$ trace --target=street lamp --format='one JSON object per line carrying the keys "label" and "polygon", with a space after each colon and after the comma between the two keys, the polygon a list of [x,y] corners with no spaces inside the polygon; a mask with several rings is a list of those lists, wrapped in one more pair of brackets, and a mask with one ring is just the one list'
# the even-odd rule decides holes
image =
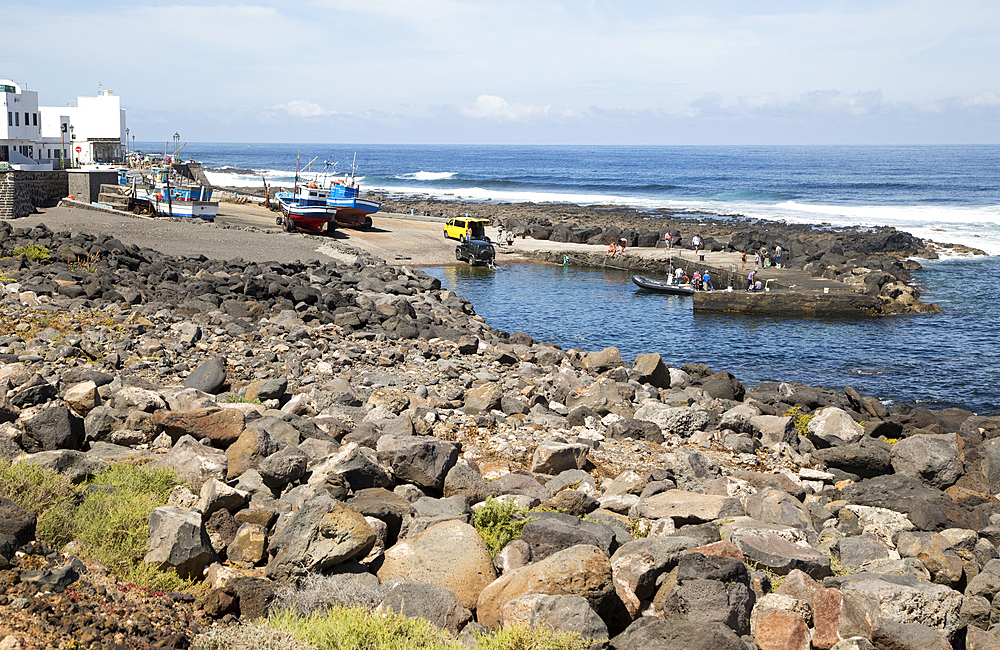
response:
{"label": "street lamp", "polygon": [[70,167],[75,169],[75,139],[74,126],[71,124],[69,127],[71,143],[70,146]]}

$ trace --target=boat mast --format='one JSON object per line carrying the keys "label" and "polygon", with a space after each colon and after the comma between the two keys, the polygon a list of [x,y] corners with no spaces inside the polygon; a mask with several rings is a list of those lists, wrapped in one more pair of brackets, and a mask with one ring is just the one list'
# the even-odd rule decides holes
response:
{"label": "boat mast", "polygon": [[299,165],[301,151],[297,153],[296,163],[295,178],[294,183],[293,194],[297,194],[297,185],[298,183]]}

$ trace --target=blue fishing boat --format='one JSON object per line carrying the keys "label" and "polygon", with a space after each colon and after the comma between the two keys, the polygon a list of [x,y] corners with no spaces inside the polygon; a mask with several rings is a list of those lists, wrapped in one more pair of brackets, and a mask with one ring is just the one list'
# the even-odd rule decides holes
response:
{"label": "blue fishing boat", "polygon": [[370,228],[373,222],[370,215],[378,211],[381,206],[380,202],[372,200],[359,198],[359,189],[353,177],[345,177],[341,179],[336,179],[329,185],[327,205],[337,208],[336,220],[340,225],[357,227]]}

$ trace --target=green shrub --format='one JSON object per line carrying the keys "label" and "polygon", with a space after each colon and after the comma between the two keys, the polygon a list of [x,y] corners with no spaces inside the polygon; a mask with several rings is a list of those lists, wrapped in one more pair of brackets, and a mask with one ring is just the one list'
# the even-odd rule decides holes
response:
{"label": "green shrub", "polygon": [[221,397],[221,401],[225,403],[246,403],[262,405],[265,404],[258,398],[250,400],[243,396],[233,393],[227,393]]}
{"label": "green shrub", "polygon": [[529,510],[519,507],[511,501],[501,502],[490,496],[482,506],[473,513],[472,524],[486,542],[491,556],[495,556],[510,542],[521,537],[524,527],[529,520],[527,516]]}
{"label": "green shrub", "polygon": [[69,528],[74,509],[77,504],[78,491],[66,476],[36,464],[23,462],[15,463],[9,460],[0,460],[0,497],[11,500],[21,508],[35,513],[37,518],[36,531],[37,537],[50,541],[59,540],[69,541],[65,536],[64,531]]}
{"label": "green shrub", "polygon": [[801,407],[796,406],[789,409],[784,416],[793,418],[793,422],[798,436],[807,437],[808,433],[808,426],[809,422],[812,418],[812,416],[801,412]]}
{"label": "green shrub", "polygon": [[12,251],[13,256],[18,257],[24,255],[29,261],[40,261],[49,259],[51,251],[47,247],[31,244],[33,245],[22,246],[17,248]]}
{"label": "green shrub", "polygon": [[163,572],[142,562],[149,537],[149,516],[153,508],[166,504],[170,492],[178,483],[173,471],[127,463],[115,464],[79,486],[72,485],[65,476],[32,463],[0,461],[0,495],[11,499],[21,507],[37,514],[36,536],[59,548],[74,540],[85,543],[87,555],[102,561],[120,580],[160,591],[175,591],[191,585],[173,572]]}

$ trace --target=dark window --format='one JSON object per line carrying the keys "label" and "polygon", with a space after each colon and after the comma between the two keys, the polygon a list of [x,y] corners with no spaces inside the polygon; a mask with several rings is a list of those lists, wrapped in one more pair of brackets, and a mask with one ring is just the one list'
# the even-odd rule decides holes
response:
{"label": "dark window", "polygon": [[0,145],[0,161],[9,161],[9,145]]}
{"label": "dark window", "polygon": [[38,125],[38,114],[33,112],[32,117],[32,126],[37,127]]}
{"label": "dark window", "polygon": [[19,126],[19,113],[15,112],[14,115],[14,126]]}
{"label": "dark window", "polygon": [[30,114],[26,112],[25,113],[25,125],[26,127],[30,125]]}

